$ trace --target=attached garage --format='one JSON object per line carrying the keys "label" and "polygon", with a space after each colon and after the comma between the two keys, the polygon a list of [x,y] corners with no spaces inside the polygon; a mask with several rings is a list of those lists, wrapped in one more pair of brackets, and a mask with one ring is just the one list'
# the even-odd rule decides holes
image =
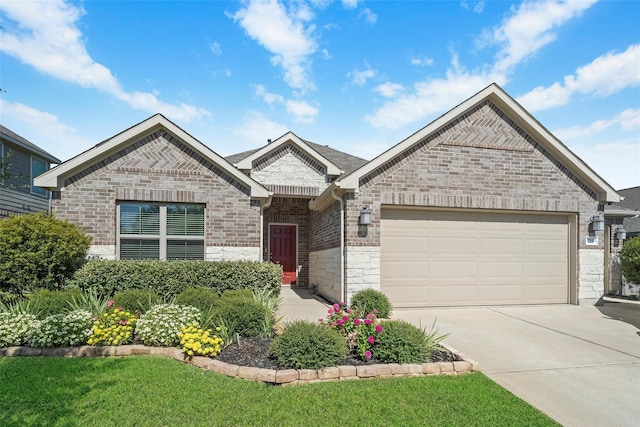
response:
{"label": "attached garage", "polygon": [[492,212],[480,210],[440,210],[412,209],[383,206],[381,221],[381,290],[387,294],[395,307],[565,303],[570,302],[571,249],[570,245],[571,225],[576,215],[565,214]]}

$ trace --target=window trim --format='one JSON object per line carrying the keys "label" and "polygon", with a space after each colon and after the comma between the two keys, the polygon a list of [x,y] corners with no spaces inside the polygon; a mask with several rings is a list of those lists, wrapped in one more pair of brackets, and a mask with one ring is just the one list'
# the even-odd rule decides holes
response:
{"label": "window trim", "polygon": [[[30,154],[30,193],[36,196],[49,198],[49,191],[41,187],[34,186],[34,180],[35,176],[34,175],[33,166],[34,160],[38,161],[44,164],[44,169],[43,174],[49,170],[49,163],[40,158]],[[37,189],[42,190],[42,193],[38,191],[34,191]]]}
{"label": "window trim", "polygon": [[[116,255],[118,260],[122,259],[121,256],[121,239],[127,239],[150,240],[159,241],[159,260],[167,261],[167,242],[171,240],[176,240],[203,241],[203,260],[206,260],[206,204],[200,203],[187,203],[171,202],[167,203],[142,201],[117,201],[116,206]],[[145,205],[156,205],[159,209],[159,235],[143,234],[121,234],[120,230],[121,206],[124,204],[137,205],[147,204]],[[203,236],[171,235],[167,234],[167,206],[171,205],[201,206],[203,209]]]}

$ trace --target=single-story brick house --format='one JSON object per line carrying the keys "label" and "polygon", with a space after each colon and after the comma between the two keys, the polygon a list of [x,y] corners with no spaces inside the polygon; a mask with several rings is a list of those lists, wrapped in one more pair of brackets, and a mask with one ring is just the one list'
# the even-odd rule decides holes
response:
{"label": "single-story brick house", "polygon": [[306,141],[290,132],[255,150],[223,158],[161,115],[155,115],[67,161],[36,179],[37,185],[53,190],[53,213],[83,226],[93,238],[92,254],[107,258],[218,259],[274,260],[283,264],[283,283],[313,288],[332,301],[346,300],[356,291],[369,287],[385,291],[396,307],[558,303],[593,304],[603,296],[605,268],[604,231],[600,231],[604,205],[621,201],[615,190],[593,171],[497,85],[492,84],[371,161]]}

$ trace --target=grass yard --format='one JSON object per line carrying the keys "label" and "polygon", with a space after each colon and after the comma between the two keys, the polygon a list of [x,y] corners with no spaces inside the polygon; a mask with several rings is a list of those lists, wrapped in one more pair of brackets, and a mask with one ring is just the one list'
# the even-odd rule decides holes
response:
{"label": "grass yard", "polygon": [[0,426],[253,426],[326,426],[330,425],[389,426],[557,426],[554,421],[478,372],[470,375],[334,382],[284,387],[270,386],[222,376],[165,358],[150,356],[134,356],[119,358],[0,357]]}

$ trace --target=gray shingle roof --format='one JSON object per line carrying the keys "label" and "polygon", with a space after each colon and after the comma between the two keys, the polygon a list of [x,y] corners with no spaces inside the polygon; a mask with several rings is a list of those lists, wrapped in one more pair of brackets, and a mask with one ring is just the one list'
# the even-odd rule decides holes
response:
{"label": "gray shingle roof", "polygon": [[[640,186],[619,190],[616,191],[625,198],[620,202],[612,204],[615,205],[635,211],[640,211]],[[640,218],[625,218],[623,224],[624,228],[631,233],[636,233],[640,232]]]}
{"label": "gray shingle roof", "polygon": [[[328,160],[340,168],[344,172],[343,175],[352,172],[369,161],[332,148],[328,146],[317,144],[306,140],[302,140]],[[263,147],[260,147],[255,149],[235,154],[225,157],[225,159],[231,163],[236,163],[252,154]]]}
{"label": "gray shingle roof", "polygon": [[57,158],[34,144],[23,137],[19,135],[2,125],[0,125],[0,134],[2,138],[7,140],[29,151],[37,154],[49,161],[51,163],[58,164],[62,162]]}

